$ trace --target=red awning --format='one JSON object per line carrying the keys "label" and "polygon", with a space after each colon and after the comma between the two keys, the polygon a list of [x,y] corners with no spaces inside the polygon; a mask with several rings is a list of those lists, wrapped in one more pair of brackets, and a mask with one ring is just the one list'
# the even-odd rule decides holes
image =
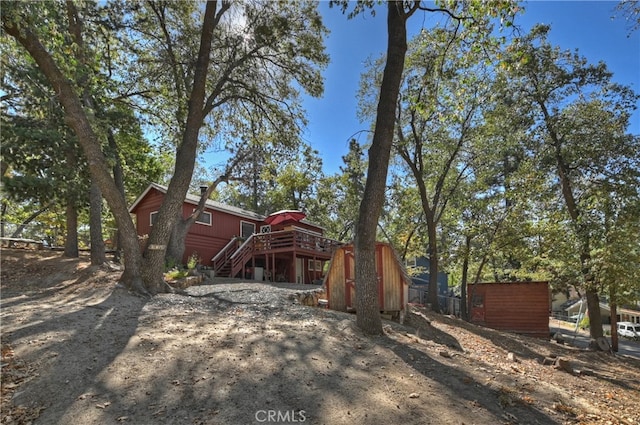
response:
{"label": "red awning", "polygon": [[306,217],[306,215],[304,212],[297,210],[282,210],[271,214],[263,221],[267,224],[274,225],[281,224],[287,222],[298,222]]}

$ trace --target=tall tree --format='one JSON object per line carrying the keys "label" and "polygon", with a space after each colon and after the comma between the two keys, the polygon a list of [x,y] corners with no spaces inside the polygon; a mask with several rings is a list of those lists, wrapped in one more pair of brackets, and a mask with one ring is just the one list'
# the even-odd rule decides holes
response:
{"label": "tall tree", "polygon": [[579,256],[581,281],[587,300],[591,336],[593,340],[603,336],[599,300],[600,286],[594,275],[592,252],[595,243],[593,218],[595,211],[591,202],[593,188],[605,181],[621,180],[621,176],[633,169],[638,153],[635,138],[625,135],[631,110],[635,107],[638,97],[629,89],[612,82],[612,75],[603,63],[591,65],[576,52],[564,52],[550,44],[546,39],[549,27],[537,26],[526,36],[514,42],[505,61],[510,83],[506,100],[525,104],[534,124],[529,133],[529,148],[538,158],[538,170],[547,173],[546,181],[553,186],[561,197],[564,212],[571,225],[567,230],[574,236],[577,243],[574,248]]}
{"label": "tall tree", "polygon": [[[385,200],[385,192],[388,168],[394,128],[394,113],[404,66],[405,55],[407,47],[406,22],[410,16],[418,10],[419,2],[408,3],[389,1],[387,5],[387,45],[386,62],[380,87],[380,93],[372,143],[368,153],[369,157],[366,182],[357,220],[354,245],[355,249],[355,265],[357,325],[367,334],[382,334],[382,324],[379,312],[378,282],[375,261],[375,245],[378,222]],[[348,6],[344,3],[343,10]]]}
{"label": "tall tree", "polygon": [[[68,235],[65,239],[66,253],[77,256],[78,248],[76,224],[87,207],[92,208],[91,238],[92,261],[99,263],[104,260],[101,196],[92,196],[93,202],[89,203],[90,172],[71,129],[65,124],[62,111],[57,106],[55,93],[28,54],[13,43],[7,36],[2,37],[3,89],[10,93],[3,102],[3,142],[3,159],[15,169],[11,176],[4,176],[7,189],[15,188],[13,200],[17,202],[32,201],[39,192],[44,205],[51,205],[51,201],[71,203],[66,215]],[[100,22],[100,12],[90,3],[83,3],[80,11],[71,1],[57,7],[53,3],[36,6],[43,8],[42,14],[48,16],[48,26],[60,26],[64,31],[53,31],[49,41],[56,43],[74,56],[67,65],[69,75],[78,81],[83,102],[89,110],[93,125],[101,132],[109,129],[109,144],[128,141],[121,150],[107,149],[107,156],[114,167],[122,170],[119,174],[120,188],[124,191],[125,180],[122,176],[127,173],[126,184],[139,194],[141,176],[153,179],[158,173],[157,160],[143,141],[138,121],[130,118],[134,115],[120,105],[120,112],[105,96],[109,81],[101,81],[96,62],[88,59],[98,56],[92,51],[110,51],[103,44],[91,46],[96,50],[89,51],[89,43],[85,42],[81,12],[87,15],[90,22]],[[95,34],[100,34],[99,28],[92,27],[87,38],[96,44]],[[46,32],[48,27],[44,25],[41,31]],[[62,37],[66,30],[69,36]]]}
{"label": "tall tree", "polygon": [[481,109],[489,99],[489,73],[479,65],[481,57],[463,49],[457,31],[436,30],[421,35],[416,39],[410,57],[411,66],[407,69],[401,99],[398,105],[396,129],[398,154],[402,158],[417,184],[428,231],[428,254],[430,262],[429,301],[435,311],[439,311],[437,280],[439,264],[438,227],[446,210],[460,183],[466,176],[473,153],[472,141],[474,129],[481,117]]}
{"label": "tall tree", "polygon": [[[245,171],[250,167],[254,185],[253,199],[256,200],[257,178],[271,155],[292,148],[294,152],[299,141],[298,132],[306,122],[298,101],[298,89],[304,89],[312,95],[319,95],[322,90],[322,80],[315,66],[323,66],[327,60],[323,51],[322,36],[325,30],[315,9],[316,5],[310,2],[297,2],[284,9],[281,4],[266,2],[232,4],[227,15],[242,14],[246,20],[223,19],[217,27],[212,49],[211,74],[207,85],[206,114],[200,150],[216,144],[231,155],[229,163],[213,181],[240,180],[247,177]],[[157,33],[157,37],[148,45],[150,52],[157,52],[167,61],[159,64],[152,53],[141,56],[141,67],[131,70],[141,84],[139,91],[157,92],[157,96],[145,101],[147,109],[167,112],[154,118],[166,128],[167,140],[163,143],[170,146],[184,130],[184,106],[193,69],[189,65],[193,50],[190,39],[183,36],[198,32],[189,17],[198,10],[195,2],[189,5],[160,2],[149,2],[147,7],[137,13],[129,25],[134,34]],[[172,232],[169,256],[178,256],[189,228],[204,209],[204,198],[189,217],[179,218]],[[157,91],[156,82],[148,80],[147,74],[155,75],[162,84],[163,90]],[[208,196],[216,188],[210,185],[203,195]]]}
{"label": "tall tree", "polygon": [[[192,41],[184,46],[190,49],[189,60],[158,69],[161,73],[153,76],[158,80],[161,75],[175,75],[174,71],[184,64],[189,65],[189,71],[178,75],[186,78],[186,91],[177,100],[182,103],[173,119],[178,131],[171,133],[176,144],[175,169],[144,253],[140,252],[134,226],[128,213],[126,202],[110,174],[111,170],[102,149],[99,134],[93,126],[76,87],[65,74],[65,56],[52,54],[43,44],[41,38],[47,27],[37,25],[39,17],[33,10],[41,6],[15,4],[2,9],[2,28],[28,51],[55,90],[64,109],[67,122],[74,130],[89,162],[94,180],[99,186],[113,213],[121,233],[124,252],[126,259],[122,281],[138,291],[151,294],[168,290],[162,279],[164,259],[168,241],[179,214],[191,179],[198,150],[200,130],[212,112],[234,100],[247,102],[263,109],[278,126],[279,118],[288,116],[287,105],[279,101],[294,92],[292,79],[313,95],[320,94],[323,83],[315,66],[326,63],[321,40],[324,29],[313,4],[295,3],[276,12],[269,3],[245,4],[244,14],[251,29],[234,27],[238,20],[224,19],[233,5],[228,1],[208,1],[204,10],[193,10],[193,14],[182,14],[170,32],[163,24],[163,12],[177,12],[177,6],[171,9],[164,3],[148,3],[142,6],[156,24],[154,34],[143,33],[133,40],[149,42],[168,39],[155,33],[183,36]],[[274,78],[277,82],[287,71],[290,78],[283,81],[287,91],[266,94],[255,90],[255,83]],[[215,40],[221,42],[219,49],[234,53],[217,64],[216,77],[209,81],[214,31],[219,31]],[[191,23],[195,16],[202,16],[202,25],[196,34],[183,31],[183,24]],[[251,62],[257,54],[269,72],[259,75],[255,73],[262,68]],[[120,14],[123,19],[130,19],[139,9],[137,3],[131,14]],[[290,59],[288,66],[278,67],[284,58]],[[275,88],[284,89],[282,83]],[[57,46],[50,46],[53,52]]]}
{"label": "tall tree", "polygon": [[[442,1],[434,8],[423,5],[420,0],[410,2],[387,1],[387,41],[386,60],[381,82],[372,142],[369,152],[369,159],[365,189],[359,211],[355,242],[355,264],[357,324],[365,333],[378,334],[382,332],[377,285],[377,276],[375,262],[375,251],[376,231],[384,200],[390,154],[394,136],[395,116],[397,101],[404,68],[404,62],[407,49],[407,20],[418,10],[443,13],[448,17],[457,21],[467,19],[474,23],[474,18],[479,20],[490,12],[493,16],[511,13],[511,2],[499,2],[490,5],[489,10],[484,5]],[[349,16],[353,16],[372,6],[372,1],[360,1]],[[349,2],[339,2],[344,12],[349,6]]]}

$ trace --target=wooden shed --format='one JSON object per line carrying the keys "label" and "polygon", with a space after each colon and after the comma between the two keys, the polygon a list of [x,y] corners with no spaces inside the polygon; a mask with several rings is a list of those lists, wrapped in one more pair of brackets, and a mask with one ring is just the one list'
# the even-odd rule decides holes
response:
{"label": "wooden shed", "polygon": [[[411,282],[404,268],[392,247],[388,243],[376,242],[376,265],[378,280],[378,290],[380,305],[380,311],[392,314],[405,310],[408,297],[408,288]],[[328,305],[330,309],[341,311],[353,311],[355,307],[355,277],[354,244],[348,244],[337,249],[334,253],[324,280],[327,293]]]}
{"label": "wooden shed", "polygon": [[549,338],[549,319],[550,307],[548,282],[510,282],[508,283],[492,283],[470,284],[467,291],[469,301],[471,322],[483,326],[495,329],[509,331],[526,335],[545,338]]}

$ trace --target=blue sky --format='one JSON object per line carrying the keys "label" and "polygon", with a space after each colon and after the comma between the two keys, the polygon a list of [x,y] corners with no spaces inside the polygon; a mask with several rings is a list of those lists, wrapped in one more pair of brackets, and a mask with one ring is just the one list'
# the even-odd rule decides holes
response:
{"label": "blue sky", "polygon": [[[309,125],[303,139],[320,152],[326,174],[337,173],[342,162],[341,158],[348,150],[348,141],[356,132],[369,129],[369,123],[360,123],[357,117],[357,91],[365,60],[369,57],[378,57],[386,48],[386,10],[378,7],[379,11],[374,18],[367,14],[348,20],[337,8],[330,9],[327,2],[321,2],[320,8],[325,24],[331,32],[325,43],[332,62],[324,72],[325,82],[324,96],[319,99],[305,98],[304,105],[308,114]],[[576,1],[537,1],[524,3],[525,13],[518,16],[516,22],[525,32],[538,22],[551,25],[550,42],[564,49],[577,50],[593,64],[603,60],[613,73],[615,82],[630,85],[636,92],[640,92],[640,29],[629,35],[629,24],[618,15],[614,20],[616,2]],[[409,25],[414,34],[423,24],[424,16],[416,15],[411,18]],[[630,132],[640,134],[640,112],[636,111],[633,117]],[[367,134],[361,134],[359,140],[364,142]]]}

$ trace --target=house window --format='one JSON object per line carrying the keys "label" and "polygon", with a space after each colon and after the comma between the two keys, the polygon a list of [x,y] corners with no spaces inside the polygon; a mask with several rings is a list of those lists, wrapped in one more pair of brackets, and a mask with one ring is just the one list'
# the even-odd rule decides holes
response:
{"label": "house window", "polygon": [[196,220],[196,223],[211,226],[212,222],[212,214],[209,212],[202,212]]}
{"label": "house window", "polygon": [[246,239],[250,237],[253,233],[255,233],[256,226],[254,223],[243,221],[241,221],[240,226],[240,234],[241,238]]}
{"label": "house window", "polygon": [[414,257],[406,259],[405,264],[406,267],[415,267],[417,266],[417,262],[416,257]]}
{"label": "house window", "polygon": [[311,271],[322,271],[323,268],[321,260],[317,260],[309,259],[308,262],[308,270]]}
{"label": "house window", "polygon": [[159,212],[155,211],[150,213],[150,226],[153,226],[155,223],[157,219],[158,213]]}

